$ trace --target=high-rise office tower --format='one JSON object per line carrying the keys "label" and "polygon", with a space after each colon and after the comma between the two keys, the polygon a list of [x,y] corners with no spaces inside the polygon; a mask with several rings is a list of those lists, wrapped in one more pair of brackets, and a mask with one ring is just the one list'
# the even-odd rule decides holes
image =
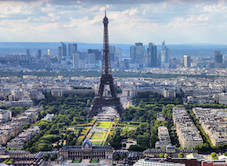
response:
{"label": "high-rise office tower", "polygon": [[115,47],[116,46],[110,46],[109,49],[110,62],[112,67],[115,68],[115,67],[119,67],[119,63],[120,57],[121,55],[119,54],[121,54],[120,49]]}
{"label": "high-rise office tower", "polygon": [[47,51],[47,55],[50,56],[51,54],[51,50],[49,48]]}
{"label": "high-rise office tower", "polygon": [[72,54],[72,59],[73,69],[77,69],[81,67],[79,66],[80,60],[80,53],[78,52],[76,52]]}
{"label": "high-rise office tower", "polygon": [[58,58],[57,56],[58,62],[61,62],[62,58],[62,47],[60,45],[58,48]]}
{"label": "high-rise office tower", "polygon": [[191,56],[185,55],[184,56],[184,67],[189,68],[191,67]]}
{"label": "high-rise office tower", "polygon": [[28,49],[26,49],[26,55],[29,56],[30,56],[30,50]]}
{"label": "high-rise office tower", "polygon": [[62,56],[65,57],[67,56],[67,52],[66,45],[65,43],[61,42],[62,52]]}
{"label": "high-rise office tower", "polygon": [[30,50],[28,49],[26,49],[26,56],[24,58],[25,63],[29,64],[30,62],[31,64],[32,58],[30,52]]}
{"label": "high-rise office tower", "polygon": [[157,67],[158,63],[157,50],[157,46],[152,43],[149,43],[147,50],[147,66],[150,67]]}
{"label": "high-rise office tower", "polygon": [[145,65],[145,46],[144,48],[143,43],[135,43],[135,45],[130,47],[130,57],[133,64],[137,64],[138,66],[136,67],[143,68]]}
{"label": "high-rise office tower", "polygon": [[109,46],[109,52],[110,62],[113,62],[115,59],[115,50],[116,50],[115,46]]}
{"label": "high-rise office tower", "polygon": [[223,62],[223,58],[224,60],[223,56],[224,55],[219,52],[221,51],[215,51],[215,53],[214,60],[216,64],[222,64]]}
{"label": "high-rise office tower", "polygon": [[114,66],[114,67],[119,68],[120,64],[120,63],[122,60],[122,52],[121,48],[116,48],[115,53]]}
{"label": "high-rise office tower", "polygon": [[101,61],[102,59],[102,54],[100,50],[96,49],[88,49],[88,51],[89,55],[91,53],[95,54],[95,60],[97,61]]}
{"label": "high-rise office tower", "polygon": [[71,58],[72,58],[73,53],[77,52],[77,44],[75,43],[71,43],[69,44],[68,45],[68,57]]}
{"label": "high-rise office tower", "polygon": [[96,49],[88,49],[88,54],[94,54],[95,58],[95,59],[94,63],[97,68],[101,67],[102,54],[100,50]]}
{"label": "high-rise office tower", "polygon": [[62,54],[59,56],[63,58],[67,56],[66,48],[66,44],[62,42],[61,41],[61,46],[58,47],[60,47],[59,50],[59,54]]}
{"label": "high-rise office tower", "polygon": [[95,54],[93,53],[86,53],[86,59],[85,64],[86,62],[86,68],[95,68],[96,65],[95,60]]}
{"label": "high-rise office tower", "polygon": [[169,58],[168,49],[165,44],[165,41],[163,41],[161,51],[160,53],[161,67],[165,67],[163,68],[168,67],[169,67]]}
{"label": "high-rise office tower", "polygon": [[40,48],[37,52],[37,58],[40,59],[42,55],[42,52]]}
{"label": "high-rise office tower", "polygon": [[66,58],[67,54],[66,49],[66,44],[62,42],[61,41],[61,46],[58,47],[58,61],[61,62],[61,60]]}

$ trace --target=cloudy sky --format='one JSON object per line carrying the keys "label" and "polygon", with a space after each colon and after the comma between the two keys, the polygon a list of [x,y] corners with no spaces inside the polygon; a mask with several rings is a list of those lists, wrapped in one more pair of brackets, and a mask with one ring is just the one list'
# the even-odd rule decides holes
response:
{"label": "cloudy sky", "polygon": [[102,33],[103,29],[102,20],[104,14],[104,10],[107,9],[107,14],[109,18],[110,22],[109,26],[110,38],[111,43],[126,43],[145,42],[143,43],[153,42],[159,44],[164,40],[170,44],[204,43],[223,44],[227,44],[227,0],[187,0],[165,0],[77,0],[56,0],[18,0],[12,1],[4,0],[0,0],[0,42],[7,42],[21,41],[26,42],[42,42],[51,41],[49,42],[70,41],[92,43],[102,43]]}

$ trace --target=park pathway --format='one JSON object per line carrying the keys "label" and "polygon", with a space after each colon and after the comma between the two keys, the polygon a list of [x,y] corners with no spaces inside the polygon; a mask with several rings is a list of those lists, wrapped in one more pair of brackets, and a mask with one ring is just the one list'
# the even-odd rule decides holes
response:
{"label": "park pathway", "polygon": [[[112,108],[111,107],[107,107],[103,109],[106,109],[101,113],[99,113],[96,117],[97,119],[91,130],[89,132],[86,137],[86,139],[92,140],[92,142],[102,142],[102,146],[105,143],[106,139],[107,139],[112,127],[112,123],[108,128],[100,128],[98,127],[101,121],[102,122],[113,122],[117,116],[118,117],[119,117],[118,113]],[[105,137],[103,138],[92,139],[92,137],[96,132],[96,134],[99,133],[105,133]]]}

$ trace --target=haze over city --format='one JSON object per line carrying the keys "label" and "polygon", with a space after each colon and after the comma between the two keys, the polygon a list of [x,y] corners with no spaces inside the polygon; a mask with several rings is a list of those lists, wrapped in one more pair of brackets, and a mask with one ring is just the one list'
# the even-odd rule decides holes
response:
{"label": "haze over city", "polygon": [[131,44],[140,41],[146,43],[152,41],[155,43],[161,43],[164,39],[170,44],[205,43],[218,44],[227,44],[227,38],[222,34],[227,34],[227,1],[223,0],[215,0],[209,1],[201,0],[197,1],[175,0],[169,0],[165,1],[157,0],[137,0],[133,1],[125,0],[112,0],[108,1],[104,0],[71,0],[67,1],[53,0],[29,0],[4,1],[0,1],[0,42],[47,42],[70,41],[93,43],[101,43],[103,39],[99,36],[102,34],[101,23],[105,8],[110,21],[110,26],[109,31],[111,32],[110,39],[111,43],[124,43]]}

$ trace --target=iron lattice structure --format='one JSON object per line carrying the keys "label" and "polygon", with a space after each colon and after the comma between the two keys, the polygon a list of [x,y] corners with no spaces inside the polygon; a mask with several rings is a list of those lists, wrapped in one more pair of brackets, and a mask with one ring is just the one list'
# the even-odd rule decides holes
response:
{"label": "iron lattice structure", "polygon": [[[115,109],[119,114],[120,115],[122,114],[123,108],[121,104],[120,99],[117,95],[114,86],[114,80],[112,75],[111,70],[109,55],[109,45],[108,28],[108,24],[109,22],[105,12],[105,16],[103,20],[104,28],[104,41],[103,45],[104,49],[103,50],[102,69],[102,76],[101,74],[99,89],[98,94],[94,99],[92,107],[88,115],[88,117],[92,117],[96,115],[100,112],[102,112],[102,107],[111,106],[109,107],[114,107]],[[104,89],[106,85],[109,86],[110,90],[111,97],[107,97],[103,95],[104,91]]]}

